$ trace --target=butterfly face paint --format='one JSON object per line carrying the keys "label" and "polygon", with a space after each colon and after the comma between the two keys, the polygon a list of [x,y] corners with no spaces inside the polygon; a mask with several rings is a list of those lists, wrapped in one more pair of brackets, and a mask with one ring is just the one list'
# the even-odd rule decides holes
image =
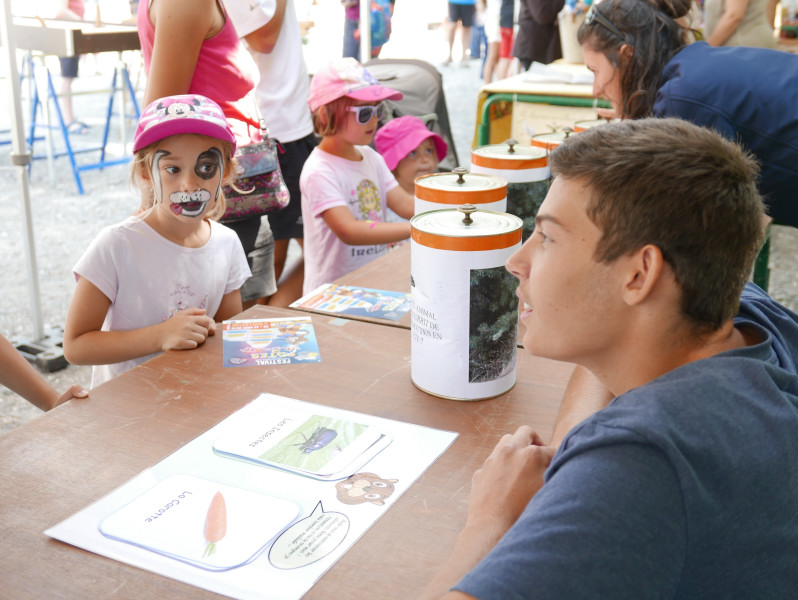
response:
{"label": "butterfly face paint", "polygon": [[[203,216],[207,206],[218,199],[224,174],[224,162],[222,152],[216,147],[211,147],[198,155],[194,164],[190,166],[184,164],[177,150],[173,153],[161,148],[154,154],[151,171],[155,200],[160,203],[168,194],[169,208],[173,214],[194,218]],[[212,184],[210,190],[203,187],[205,182]]]}

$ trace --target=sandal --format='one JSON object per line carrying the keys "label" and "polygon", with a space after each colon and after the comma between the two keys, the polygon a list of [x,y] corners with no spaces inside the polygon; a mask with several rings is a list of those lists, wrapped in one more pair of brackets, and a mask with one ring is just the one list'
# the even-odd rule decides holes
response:
{"label": "sandal", "polygon": [[72,134],[83,135],[88,133],[89,126],[82,122],[75,120],[67,125],[67,129],[68,133]]}

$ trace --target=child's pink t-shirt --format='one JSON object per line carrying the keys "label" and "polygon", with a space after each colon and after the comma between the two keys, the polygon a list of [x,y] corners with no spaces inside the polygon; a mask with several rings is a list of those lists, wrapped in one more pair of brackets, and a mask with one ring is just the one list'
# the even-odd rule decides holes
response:
{"label": "child's pink t-shirt", "polygon": [[386,221],[387,193],[398,185],[381,155],[368,146],[356,146],[364,159],[360,161],[352,161],[329,154],[316,147],[305,162],[300,179],[304,236],[305,275],[303,293],[307,293],[324,283],[328,283],[384,254],[387,250],[385,244],[352,246],[342,242],[327,225],[322,216],[323,212],[335,206],[347,206],[357,220]]}

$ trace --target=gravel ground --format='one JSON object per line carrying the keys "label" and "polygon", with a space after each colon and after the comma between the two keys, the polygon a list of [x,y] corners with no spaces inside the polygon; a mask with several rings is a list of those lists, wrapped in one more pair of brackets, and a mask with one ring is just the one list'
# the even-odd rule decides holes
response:
{"label": "gravel ground", "polygon": [[[67,308],[75,284],[70,270],[89,242],[103,226],[123,220],[138,204],[137,196],[128,183],[128,165],[120,165],[81,172],[85,193],[79,196],[67,157],[59,157],[49,165],[47,160],[35,160],[30,175],[30,197],[37,262],[42,321],[52,343],[59,342]],[[10,145],[0,145],[0,252],[3,257],[3,284],[1,289],[0,332],[16,342],[33,340],[33,314],[23,233],[22,197],[18,171],[10,167]],[[476,97],[479,86],[479,61],[471,60],[469,69],[457,66],[440,67],[459,160],[467,165],[475,121]],[[447,52],[440,31],[419,26],[411,6],[403,13],[398,8],[394,21],[394,36],[383,52],[383,57],[421,58],[438,65]],[[798,231],[791,228],[774,227],[771,251],[771,294],[794,310],[798,310],[798,282],[795,259],[798,254]],[[102,133],[108,94],[76,95],[74,102],[76,115],[90,126],[88,135],[72,136],[74,146],[84,148],[98,145]],[[0,385],[0,435],[36,417],[41,411]],[[81,75],[73,86],[76,92],[101,89],[108,86],[116,58],[106,53],[81,65]],[[340,29],[317,26],[312,31],[306,60],[311,68],[332,47],[339,47]],[[90,367],[70,367],[44,375],[58,390],[65,390],[73,383],[90,384]],[[117,118],[112,121],[111,139],[107,151],[109,159],[126,156]],[[0,98],[0,141],[8,140],[9,110],[7,98]],[[134,82],[141,81],[137,54],[126,56]],[[333,15],[315,15],[316,23],[342,23]],[[97,151],[79,156],[81,165],[96,160]],[[45,141],[37,141],[34,149],[37,154],[46,152]],[[135,123],[128,122],[126,138],[131,139]],[[49,60],[53,73],[59,73],[57,63]]]}

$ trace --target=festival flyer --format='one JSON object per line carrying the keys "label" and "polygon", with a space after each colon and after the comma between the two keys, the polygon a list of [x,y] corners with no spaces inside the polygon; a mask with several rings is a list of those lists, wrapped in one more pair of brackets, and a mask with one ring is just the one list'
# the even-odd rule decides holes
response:
{"label": "festival flyer", "polygon": [[284,318],[231,320],[222,322],[223,348],[223,367],[259,366],[313,362],[320,362],[321,358],[315,333],[310,316]]}
{"label": "festival flyer", "polygon": [[410,311],[411,305],[411,294],[398,292],[334,284],[330,283],[321,286],[291,304],[290,307],[327,313],[384,319],[397,321]]}
{"label": "festival flyer", "polygon": [[[269,394],[261,394],[258,398],[102,498],[44,532],[54,539],[197,587],[242,600],[299,600],[330,567],[393,505],[454,441],[458,434]],[[248,440],[254,424],[278,423],[292,416],[306,427],[360,431],[348,444],[340,444],[346,479],[320,480],[288,469],[268,466],[218,453],[214,447],[222,440]],[[295,448],[312,454],[335,446],[335,437],[320,430]],[[365,444],[378,433],[391,441],[377,453],[358,453],[357,443]]]}

